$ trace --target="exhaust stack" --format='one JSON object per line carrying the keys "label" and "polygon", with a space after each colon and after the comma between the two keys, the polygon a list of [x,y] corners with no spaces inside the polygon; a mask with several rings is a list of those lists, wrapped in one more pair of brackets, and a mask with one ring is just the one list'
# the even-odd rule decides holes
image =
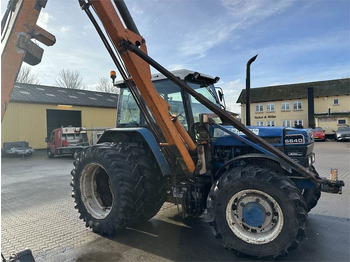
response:
{"label": "exhaust stack", "polygon": [[250,126],[251,125],[250,120],[250,66],[256,59],[258,55],[258,54],[248,60],[246,67],[246,126]]}

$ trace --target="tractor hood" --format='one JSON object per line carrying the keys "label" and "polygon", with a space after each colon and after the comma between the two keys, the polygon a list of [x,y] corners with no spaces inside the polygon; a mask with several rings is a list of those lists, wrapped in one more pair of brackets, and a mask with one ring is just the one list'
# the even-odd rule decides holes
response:
{"label": "tractor hood", "polygon": [[[303,129],[280,127],[275,127],[253,126],[248,126],[247,128],[257,135],[264,139],[271,144],[278,147],[292,145],[305,145],[310,144],[314,142],[312,132],[307,129]],[[244,143],[238,140],[234,137],[219,128],[211,127],[211,136],[213,140],[214,146],[231,146],[244,145]],[[247,138],[247,136],[242,132],[231,126],[222,126],[225,128],[234,133]]]}

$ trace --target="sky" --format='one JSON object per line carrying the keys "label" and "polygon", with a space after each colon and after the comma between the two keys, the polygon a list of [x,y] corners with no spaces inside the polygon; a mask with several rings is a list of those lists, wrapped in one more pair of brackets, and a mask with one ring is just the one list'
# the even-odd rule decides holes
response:
{"label": "sky", "polygon": [[[258,53],[256,61],[251,65],[251,88],[273,85],[318,81],[350,77],[350,1],[345,0],[176,0],[124,0],[141,34],[145,38],[149,55],[169,70],[189,69],[221,78],[216,85],[223,88],[228,109],[236,113],[240,113],[240,105],[235,103],[241,91],[245,86],[245,73],[247,60]],[[39,43],[45,50],[42,61],[39,65],[32,67],[32,72],[37,75],[41,85],[54,85],[60,70],[65,69],[76,70],[80,72],[88,89],[94,90],[102,77],[109,77],[109,70],[117,70],[113,63],[86,14],[81,10],[77,0],[48,0],[46,8],[41,11],[38,24],[56,36],[57,42],[53,47],[47,47]],[[8,0],[1,0],[1,15],[5,10]]]}

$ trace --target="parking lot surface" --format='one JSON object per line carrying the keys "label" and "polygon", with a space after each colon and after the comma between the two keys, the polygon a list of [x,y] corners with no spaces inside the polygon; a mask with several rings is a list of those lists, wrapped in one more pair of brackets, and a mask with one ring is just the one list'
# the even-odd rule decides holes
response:
{"label": "parking lot surface", "polygon": [[[152,219],[143,225],[135,228],[129,228],[115,237],[105,238],[98,235],[87,229],[74,208],[74,202],[71,196],[70,180],[73,158],[67,157],[48,159],[44,152],[36,151],[32,157],[26,158],[2,158],[1,175],[1,251],[7,259],[11,253],[29,248],[33,251],[36,261],[257,261],[249,257],[238,257],[229,250],[224,249],[219,241],[214,238],[204,216],[194,219],[183,219],[178,215],[176,206],[166,202],[160,212]],[[300,244],[298,249],[291,251],[288,256],[276,259],[280,261],[349,261],[350,231],[349,223],[350,215],[350,142],[317,142],[315,146],[316,160],[315,166],[320,175],[329,177],[330,168],[338,168],[340,179],[344,180],[345,184],[342,195],[336,195],[323,193],[318,205],[310,212],[306,239]]]}

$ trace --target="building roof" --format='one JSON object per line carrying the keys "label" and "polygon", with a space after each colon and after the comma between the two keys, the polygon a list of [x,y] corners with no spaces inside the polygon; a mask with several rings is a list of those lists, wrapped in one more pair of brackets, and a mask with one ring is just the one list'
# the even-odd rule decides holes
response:
{"label": "building roof", "polygon": [[[313,87],[314,89],[314,97],[325,97],[329,96],[350,95],[350,78],[345,78],[341,79],[323,81],[302,83],[284,85],[268,86],[267,87],[251,88],[250,92],[251,94],[251,103],[272,101],[276,101],[294,99],[303,99],[307,98],[307,89]],[[237,103],[245,104],[245,90],[242,91],[237,101]]]}
{"label": "building roof", "polygon": [[45,104],[67,105],[84,106],[92,107],[115,108],[117,107],[117,103],[118,95],[109,93],[91,91],[74,89],[63,88],[51,86],[36,85],[21,83],[15,83],[14,88],[12,94],[10,98],[10,102],[32,103]]}

